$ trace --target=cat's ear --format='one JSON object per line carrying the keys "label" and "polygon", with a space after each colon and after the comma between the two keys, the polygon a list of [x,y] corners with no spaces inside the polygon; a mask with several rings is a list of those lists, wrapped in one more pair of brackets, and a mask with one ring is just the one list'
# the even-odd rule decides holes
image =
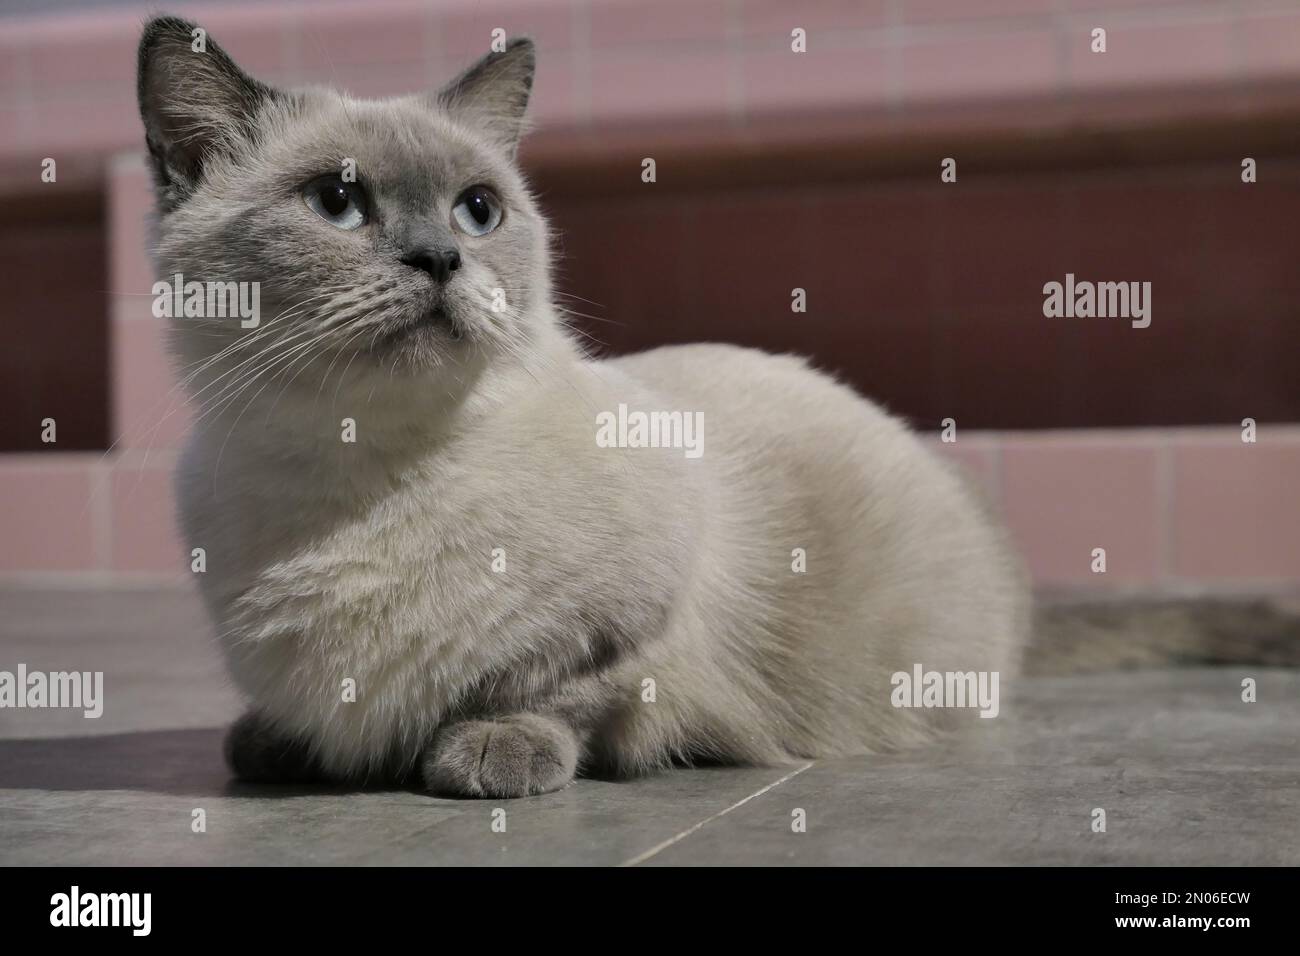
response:
{"label": "cat's ear", "polygon": [[437,93],[438,103],[455,117],[479,130],[514,155],[525,127],[524,120],[535,73],[535,51],[533,42],[527,38],[514,38],[507,43],[503,52],[490,52]]}
{"label": "cat's ear", "polygon": [[139,45],[137,87],[139,105],[161,198],[172,207],[188,196],[203,174],[204,162],[213,154],[230,149],[253,133],[253,117],[264,102],[280,94],[244,73],[224,51],[196,24],[174,17],[158,17],[147,22]]}

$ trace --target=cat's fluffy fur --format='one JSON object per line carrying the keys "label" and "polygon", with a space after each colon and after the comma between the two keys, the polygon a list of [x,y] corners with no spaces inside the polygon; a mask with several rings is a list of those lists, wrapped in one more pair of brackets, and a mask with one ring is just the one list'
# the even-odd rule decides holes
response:
{"label": "cat's fluffy fur", "polygon": [[[893,418],[800,360],[720,345],[679,346],[601,362],[584,356],[550,302],[548,232],[513,160],[532,75],[533,48],[524,40],[487,57],[438,95],[374,102],[324,90],[281,93],[248,78],[209,40],[206,54],[191,51],[191,24],[165,17],[147,25],[141,47],[140,100],[159,191],[158,273],[197,280],[261,282],[263,326],[251,333],[232,320],[176,319],[172,338],[198,415],[178,476],[186,545],[206,549],[206,572],[198,577],[234,677],[253,707],[228,740],[231,764],[252,779],[416,773],[437,792],[511,796],[561,787],[582,766],[634,773],[680,758],[772,763],[882,749],[925,738],[952,710],[891,707],[891,673],[913,668],[1015,672],[1028,629],[1026,592],[1012,550],[958,477]],[[623,403],[633,410],[703,412],[705,451],[599,448],[595,416]],[[348,233],[318,218],[302,203],[301,184],[338,166],[351,156],[374,204],[368,225]],[[497,192],[506,212],[498,231],[477,239],[453,233],[448,211],[462,189],[481,182]],[[428,237],[457,243],[464,265],[443,284],[400,260],[409,243]],[[495,288],[506,291],[505,313],[489,308]],[[355,420],[355,443],[342,441],[343,418]]]}

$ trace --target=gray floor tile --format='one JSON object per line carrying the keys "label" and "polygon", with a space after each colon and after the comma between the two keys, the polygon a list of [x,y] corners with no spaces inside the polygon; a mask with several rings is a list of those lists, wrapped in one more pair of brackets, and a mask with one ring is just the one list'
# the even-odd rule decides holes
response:
{"label": "gray floor tile", "polygon": [[[99,721],[56,711],[0,711],[0,864],[149,864],[652,865],[787,864],[1300,864],[1300,672],[1232,668],[1024,680],[1004,688],[1003,713],[923,751],[825,762],[794,768],[717,768],[675,771],[628,782],[582,780],[557,793],[516,801],[456,801],[400,790],[254,787],[232,784],[219,756],[223,728],[239,711],[195,596],[187,591],[37,592],[0,589],[0,668],[104,670],[106,711]],[[1258,702],[1240,701],[1241,677],[1258,680]],[[1091,832],[1094,807],[1107,810],[1107,832]],[[206,813],[206,833],[190,828],[196,808]],[[806,815],[806,833],[791,829],[795,809]],[[492,830],[495,810],[505,810],[505,833]]]}

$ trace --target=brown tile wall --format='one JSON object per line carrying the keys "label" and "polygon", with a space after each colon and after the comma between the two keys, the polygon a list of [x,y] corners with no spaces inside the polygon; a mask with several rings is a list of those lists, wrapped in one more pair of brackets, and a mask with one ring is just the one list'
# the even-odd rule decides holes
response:
{"label": "brown tile wall", "polygon": [[37,192],[24,201],[11,201],[0,232],[0,406],[0,451],[43,450],[41,421],[54,418],[59,451],[105,449],[110,411],[107,357],[109,348],[107,250],[106,223],[98,196],[58,197],[52,183],[44,194]]}
{"label": "brown tile wall", "polygon": [[[1300,421],[1300,282],[1295,235],[1300,216],[1300,158],[1258,155],[1259,182],[1243,185],[1237,156],[1190,163],[1088,170],[963,171],[959,157],[957,184],[940,183],[936,157],[932,176],[777,188],[705,186],[674,190],[671,169],[658,169],[659,182],[613,194],[551,193],[548,204],[559,231],[560,287],[583,329],[618,352],[674,342],[721,340],[809,355],[897,411],[926,426],[950,416],[969,427],[1002,429],[1231,423],[1246,418]],[[1152,282],[1152,323],[1142,330],[1121,319],[1043,317],[1044,283],[1063,280],[1069,271],[1079,280]],[[808,312],[791,312],[792,288],[807,290]]]}

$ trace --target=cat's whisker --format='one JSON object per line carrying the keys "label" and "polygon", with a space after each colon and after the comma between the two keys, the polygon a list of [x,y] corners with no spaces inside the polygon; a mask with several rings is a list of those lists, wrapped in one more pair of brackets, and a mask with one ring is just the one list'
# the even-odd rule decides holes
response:
{"label": "cat's whisker", "polygon": [[578,300],[597,307],[598,308],[607,308],[604,304],[567,292],[552,290],[550,294],[554,298],[562,298]]}
{"label": "cat's whisker", "polygon": [[[255,404],[257,399],[274,380],[274,376],[267,376],[264,384],[251,397],[233,421],[218,451],[213,469],[213,482],[214,494],[219,475],[221,462],[226,448],[240,421],[250,408]],[[308,349],[327,338],[331,334],[332,329],[307,343],[295,348],[302,349]],[[237,393],[225,407],[229,407],[238,397]],[[250,387],[258,378],[254,378],[245,388]]]}
{"label": "cat's whisker", "polygon": [[222,405],[228,397],[236,397],[243,391],[266,370],[297,354],[305,347],[313,343],[316,339],[308,337],[306,342],[295,341],[316,334],[320,330],[304,329],[290,340],[296,343],[285,351],[276,352],[277,348],[286,345],[287,341],[275,341],[241,364],[235,377],[212,396],[197,410],[193,424],[197,425],[209,415],[214,408]]}
{"label": "cat's whisker", "polygon": [[247,374],[255,371],[258,363],[275,354],[277,349],[282,349],[303,339],[318,331],[310,328],[303,328],[283,337],[275,338],[253,354],[213,379],[206,385],[192,394],[191,401],[197,400],[203,394],[226,378],[233,376],[230,381],[225,383],[196,410],[197,415],[202,409],[208,407],[214,399],[218,401],[232,388],[237,386]]}
{"label": "cat's whisker", "polygon": [[[337,403],[340,391],[345,383],[348,372],[360,351],[354,349],[348,361],[340,373],[339,381],[335,389],[331,406],[331,414],[337,414]],[[363,327],[357,334],[348,340],[344,347],[369,330]],[[328,377],[328,370],[327,375],[322,380],[321,386],[323,387]],[[319,399],[320,389],[318,389],[317,400]]]}
{"label": "cat's whisker", "polygon": [[192,380],[193,375],[175,384],[154,403],[153,408],[157,408],[164,400],[169,402],[168,407],[160,418],[139,437],[148,437],[148,443],[143,457],[137,469],[139,475],[142,476],[152,453],[153,446],[161,429],[171,417],[179,411],[178,400],[185,386]]}
{"label": "cat's whisker", "polygon": [[241,363],[242,372],[222,388],[216,397],[216,401],[236,390],[236,394],[244,390],[267,370],[288,360],[292,360],[310,347],[326,339],[335,332],[333,328],[309,328],[303,329],[291,336],[273,343],[245,362]]}
{"label": "cat's whisker", "polygon": [[[284,394],[301,375],[308,368],[331,346],[328,342],[314,353],[310,352],[306,353],[305,360],[301,368],[290,377],[284,384],[269,408],[266,417],[266,421],[269,425],[275,410]],[[331,362],[331,368],[340,353],[336,348],[334,358]],[[285,375],[291,370],[294,363],[290,363],[289,367],[283,371]]]}

